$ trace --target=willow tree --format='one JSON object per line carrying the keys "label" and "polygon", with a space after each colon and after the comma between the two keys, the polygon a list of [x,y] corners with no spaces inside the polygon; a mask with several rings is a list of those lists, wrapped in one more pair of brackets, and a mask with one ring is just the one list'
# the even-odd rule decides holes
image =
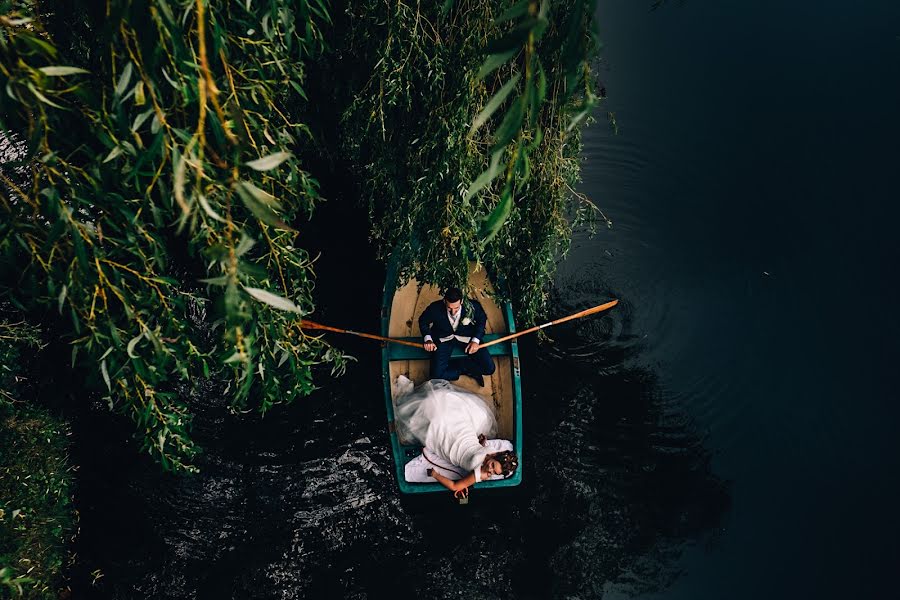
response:
{"label": "willow tree", "polygon": [[308,128],[296,118],[305,103],[304,64],[323,49],[321,30],[331,19],[322,0],[271,0],[264,2],[217,0],[110,0],[71,8],[66,3],[2,2],[0,25],[0,130],[19,137],[23,154],[0,170],[0,248],[3,270],[0,298],[28,311],[51,307],[67,320],[62,339],[71,343],[71,367],[91,373],[104,389],[109,405],[134,419],[145,448],[166,466],[190,469],[195,447],[189,435],[191,412],[176,389],[214,372],[228,379],[235,406],[268,409],[274,402],[291,400],[313,390],[312,366],[324,362],[340,372],[345,358],[319,339],[307,337],[298,327],[298,317],[313,309],[311,258],[297,244],[297,225],[312,212],[318,197],[317,182],[304,168],[296,149]]}
{"label": "willow tree", "polygon": [[594,16],[596,2],[583,0],[496,2],[452,0],[441,3],[363,0],[351,3],[345,36],[335,43],[358,66],[349,85],[352,100],[344,114],[343,145],[363,174],[365,192],[373,224],[373,237],[383,258],[397,260],[404,281],[413,276],[424,282],[465,287],[470,260],[489,265],[494,275],[505,280],[523,320],[533,320],[544,308],[556,261],[567,249],[574,224],[592,220],[598,209],[573,189],[579,175],[580,127],[601,98],[596,89],[593,62],[599,47]]}
{"label": "willow tree", "polygon": [[[320,198],[316,177],[304,168],[303,151],[317,145],[302,117],[310,106],[341,115],[338,138],[348,160],[359,166],[372,218],[372,236],[383,258],[393,253],[407,275],[438,283],[464,283],[469,258],[490,264],[511,284],[526,318],[539,312],[555,255],[566,247],[573,223],[586,209],[569,191],[578,173],[579,123],[597,101],[589,62],[597,46],[592,1],[444,2],[349,1],[341,10],[341,27],[333,27],[326,0],[111,0],[74,7],[69,3],[0,0],[0,137],[0,145],[21,155],[0,168],[0,299],[27,311],[51,310],[60,314],[62,340],[72,344],[71,367],[91,374],[111,406],[134,419],[145,448],[166,466],[190,469],[195,448],[189,436],[191,410],[178,390],[202,377],[225,377],[236,408],[266,408],[311,392],[314,364],[342,371],[346,357],[298,327],[298,318],[314,308],[311,258],[298,244],[297,230]],[[311,89],[304,75],[311,61],[342,68],[330,78],[333,90]]]}

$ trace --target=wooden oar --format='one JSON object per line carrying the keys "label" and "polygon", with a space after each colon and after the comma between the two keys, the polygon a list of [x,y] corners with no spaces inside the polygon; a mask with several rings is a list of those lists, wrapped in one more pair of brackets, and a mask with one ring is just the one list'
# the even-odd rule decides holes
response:
{"label": "wooden oar", "polygon": [[614,300],[565,317],[549,322],[487,342],[480,344],[480,349],[519,337],[547,327],[586,316],[604,311],[617,305],[618,300]]}
{"label": "wooden oar", "polygon": [[301,320],[300,327],[306,329],[318,329],[328,331],[353,335],[366,338],[415,347],[422,348],[422,343],[411,342],[406,340],[392,338],[371,334],[359,332],[347,329],[343,329],[329,326],[306,320]]}
{"label": "wooden oar", "polygon": [[[618,300],[613,301],[549,322],[481,344],[482,348],[513,339],[547,327],[593,314],[604,311],[616,305]],[[360,337],[415,347],[422,348],[422,343],[359,332],[352,330],[333,327],[306,320],[301,320],[300,328],[321,330],[354,335]]]}

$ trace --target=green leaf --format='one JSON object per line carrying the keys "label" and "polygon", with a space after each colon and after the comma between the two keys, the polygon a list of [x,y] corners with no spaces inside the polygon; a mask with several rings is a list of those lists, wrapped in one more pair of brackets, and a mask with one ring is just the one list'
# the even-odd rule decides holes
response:
{"label": "green leaf", "polygon": [[482,243],[486,244],[494,238],[511,213],[512,205],[512,193],[511,189],[508,185],[503,192],[499,203],[483,222],[479,232]]}
{"label": "green leaf", "polygon": [[219,285],[223,286],[227,285],[231,278],[227,275],[223,275],[218,277],[208,278],[199,279],[200,282],[205,283],[211,285]]}
{"label": "green leaf", "polygon": [[184,153],[179,155],[176,148],[173,158],[175,165],[173,185],[173,189],[174,195],[178,204],[182,210],[184,216],[189,215],[190,209],[185,199],[184,190],[186,177],[187,159],[187,154],[193,143],[193,139],[188,143]]}
{"label": "green leaf", "polygon": [[163,67],[161,71],[164,77],[171,86],[177,91],[181,91],[181,86],[171,78],[165,68]]}
{"label": "green leaf", "polygon": [[136,106],[143,106],[146,102],[146,98],[144,90],[144,84],[143,80],[139,80],[134,87],[133,90],[135,101],[134,101]]}
{"label": "green leaf", "polygon": [[123,95],[130,82],[133,70],[133,66],[131,62],[129,62],[124,69],[119,78],[114,93],[117,98]]}
{"label": "green leaf", "polygon": [[290,79],[289,83],[298,93],[304,100],[308,101],[308,98],[305,92],[298,82]]}
{"label": "green leaf", "polygon": [[39,69],[44,75],[53,77],[56,76],[66,76],[76,74],[87,74],[91,72],[81,68],[69,66],[48,66],[39,68]]}
{"label": "green leaf", "polygon": [[267,171],[275,168],[292,156],[290,152],[277,152],[246,163],[245,165],[257,171]]}
{"label": "green leaf", "polygon": [[29,31],[17,35],[17,38],[22,40],[27,45],[37,52],[50,56],[52,58],[56,58],[58,53],[56,47],[40,38],[36,33]]}
{"label": "green leaf", "polygon": [[248,193],[256,200],[265,205],[275,207],[277,208],[279,204],[277,198],[271,194],[259,188],[250,182],[239,182],[239,190],[243,189]]}
{"label": "green leaf", "polygon": [[467,135],[471,136],[491,117],[504,102],[515,87],[520,78],[520,74],[516,74],[505,84],[498,91],[488,102],[475,119]]}
{"label": "green leaf", "polygon": [[144,336],[143,332],[142,332],[130,340],[127,346],[127,353],[130,358],[135,359],[140,358],[133,352],[137,344]]}
{"label": "green leaf", "polygon": [[528,87],[529,117],[529,126],[533,128],[537,127],[541,106],[546,95],[547,78],[538,60],[536,62],[537,82]]}
{"label": "green leaf", "polygon": [[530,160],[527,153],[523,151],[519,153],[515,166],[516,174],[519,178],[517,183],[520,185],[528,181],[530,174]]}
{"label": "green leaf", "polygon": [[522,0],[515,4],[502,13],[494,22],[500,23],[518,18],[528,13],[528,11],[530,0]]}
{"label": "green leaf", "polygon": [[274,308],[285,311],[301,314],[303,313],[302,309],[289,300],[265,290],[258,288],[244,286],[244,290],[254,298]]}
{"label": "green leaf", "polygon": [[246,233],[242,232],[241,239],[239,243],[235,249],[236,256],[241,257],[255,245],[255,240],[248,236]]}
{"label": "green leaf", "polygon": [[150,109],[136,116],[131,126],[131,131],[136,132],[140,127],[150,116],[154,114],[154,109]]}
{"label": "green leaf", "polygon": [[236,362],[243,362],[246,358],[239,352],[235,351],[234,353],[224,360],[224,364],[228,364]]}
{"label": "green leaf", "polygon": [[321,11],[321,13],[325,20],[330,24],[332,23],[331,17],[328,11],[328,6],[326,0],[315,0]]}
{"label": "green leaf", "polygon": [[67,284],[64,284],[58,298],[58,311],[61,316],[62,308],[67,296]]}
{"label": "green leaf", "polygon": [[257,199],[255,192],[261,193],[275,201],[274,197],[246,182],[239,182],[236,187],[239,196],[244,204],[251,212],[255,216],[261,221],[278,228],[291,231],[297,231],[281,220],[278,216],[268,205]]}
{"label": "green leaf", "polygon": [[216,212],[213,209],[210,205],[204,194],[200,193],[201,194],[197,194],[197,198],[200,205],[206,214],[210,217],[215,220],[224,223],[228,222]]}
{"label": "green leaf", "polygon": [[538,105],[542,104],[546,97],[547,87],[547,79],[546,74],[539,59],[536,60],[537,70],[536,68],[537,76],[537,91]]}
{"label": "green leaf", "polygon": [[520,52],[520,48],[514,48],[509,51],[497,54],[493,54],[489,55],[480,68],[477,75],[478,80],[482,80],[488,75],[511,59],[514,56]]}
{"label": "green leaf", "polygon": [[226,313],[230,318],[233,316],[241,316],[243,312],[242,305],[242,297],[233,278],[229,278],[223,298]]}
{"label": "green leaf", "polygon": [[111,381],[108,373],[107,366],[105,358],[101,363],[101,373],[105,382],[109,392],[111,392]]}
{"label": "green leaf", "polygon": [[550,3],[549,0],[542,0],[541,4],[539,8],[538,15],[541,18],[546,18],[549,11],[549,7]]}
{"label": "green leaf", "polygon": [[492,150],[495,151],[502,149],[517,135],[521,128],[523,119],[523,108],[521,98],[517,98],[512,104],[507,112],[496,133]]}
{"label": "green leaf", "polygon": [[566,128],[566,132],[568,133],[590,114],[597,104],[597,97],[592,95],[585,99],[585,100],[580,111],[575,114]]}
{"label": "green leaf", "polygon": [[89,269],[90,265],[84,243],[80,232],[73,224],[73,231],[71,232],[71,236],[77,260],[82,268],[86,271]]}
{"label": "green leaf", "polygon": [[27,86],[35,96],[42,102],[49,105],[58,108],[63,109],[66,108],[50,100],[45,96],[30,82],[28,82]]}
{"label": "green leaf", "polygon": [[103,161],[103,163],[109,162],[119,156],[123,153],[123,148],[120,146],[116,146],[110,151]]}
{"label": "green leaf", "polygon": [[543,131],[541,127],[537,127],[535,131],[533,139],[529,145],[527,150],[530,153],[537,149],[541,143],[543,139]]}
{"label": "green leaf", "polygon": [[536,42],[540,40],[543,36],[549,26],[549,21],[543,17],[539,17],[536,24],[532,29],[531,33],[533,34],[533,41]]}
{"label": "green leaf", "polygon": [[498,166],[503,153],[501,149],[493,153],[489,168],[478,176],[469,187],[464,197],[467,200],[474,196],[493,181],[500,172]]}

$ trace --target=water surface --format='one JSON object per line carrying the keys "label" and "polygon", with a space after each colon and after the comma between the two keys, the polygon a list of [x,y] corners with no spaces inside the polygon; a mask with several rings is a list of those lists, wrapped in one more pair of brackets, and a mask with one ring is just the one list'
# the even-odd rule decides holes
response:
{"label": "water surface", "polygon": [[[895,310],[897,194],[900,16],[897,3],[675,2],[654,11],[634,0],[605,0],[598,7],[605,48],[602,75],[620,130],[615,136],[601,119],[585,136],[584,190],[615,223],[592,237],[580,232],[555,281],[555,311],[561,315],[617,297],[622,303],[607,315],[553,329],[550,342],[523,344],[526,485],[516,494],[492,498],[477,493],[464,511],[444,501],[429,507],[400,502],[392,477],[382,400],[378,348],[348,339],[340,342],[360,360],[343,380],[328,381],[311,398],[265,416],[232,415],[212,383],[190,398],[199,413],[196,433],[205,450],[197,477],[172,477],[137,455],[101,406],[77,424],[82,480],[79,496],[82,525],[76,595],[109,598],[219,598],[380,597],[388,593],[434,598],[703,598],[890,597],[898,558],[898,399],[892,375],[900,331]],[[309,243],[320,248],[320,320],[377,331],[383,271],[366,245],[366,223],[345,214],[337,190],[316,219]],[[341,228],[344,245],[335,248],[333,228]],[[322,189],[340,190],[339,174]],[[90,571],[99,568],[104,576],[92,585]]]}

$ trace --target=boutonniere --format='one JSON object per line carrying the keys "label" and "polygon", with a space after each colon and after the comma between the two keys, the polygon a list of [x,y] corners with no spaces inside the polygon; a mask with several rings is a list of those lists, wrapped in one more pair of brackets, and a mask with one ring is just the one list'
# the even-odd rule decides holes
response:
{"label": "boutonniere", "polygon": [[462,325],[469,325],[472,323],[472,319],[468,317],[466,317],[462,319]]}

